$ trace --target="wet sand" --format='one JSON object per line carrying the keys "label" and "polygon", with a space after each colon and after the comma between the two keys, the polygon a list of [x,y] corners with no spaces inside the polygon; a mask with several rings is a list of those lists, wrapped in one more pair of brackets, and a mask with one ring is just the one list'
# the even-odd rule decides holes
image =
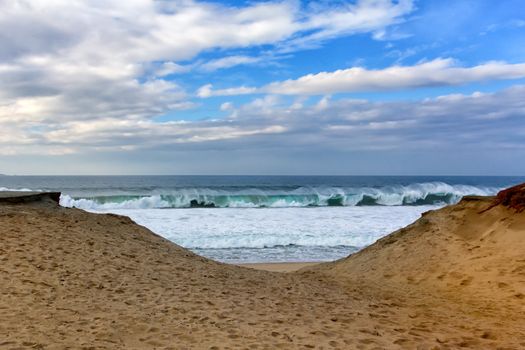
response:
{"label": "wet sand", "polygon": [[289,262],[285,263],[279,262],[274,263],[254,263],[238,264],[237,266],[245,267],[260,270],[275,272],[293,272],[302,269],[302,268],[314,266],[319,264],[322,262]]}

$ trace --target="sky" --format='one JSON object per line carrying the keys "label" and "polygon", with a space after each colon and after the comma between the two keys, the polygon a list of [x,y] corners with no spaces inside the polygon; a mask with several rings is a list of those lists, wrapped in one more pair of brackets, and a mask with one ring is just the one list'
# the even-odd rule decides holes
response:
{"label": "sky", "polygon": [[91,1],[75,0],[0,0],[0,174],[96,175],[138,174],[427,175],[525,175],[525,8],[522,0],[454,0],[260,1],[126,0]]}

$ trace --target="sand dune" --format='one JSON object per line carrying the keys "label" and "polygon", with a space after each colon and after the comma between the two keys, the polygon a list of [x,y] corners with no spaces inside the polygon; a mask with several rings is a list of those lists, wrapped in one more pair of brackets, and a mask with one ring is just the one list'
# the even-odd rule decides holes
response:
{"label": "sand dune", "polygon": [[510,200],[487,198],[467,198],[457,205],[428,213],[415,223],[386,237],[363,251],[337,262],[312,266],[293,273],[278,273],[222,264],[198,256],[154,234],[123,216],[91,214],[77,209],[61,208],[49,198],[28,203],[0,203],[0,349],[62,349],[67,348],[106,349],[296,349],[385,349],[453,349],[461,347],[477,349],[525,349],[525,212],[520,212],[519,195],[525,196],[525,188],[511,190]]}
{"label": "sand dune", "polygon": [[411,344],[414,337],[422,339],[434,338],[443,345],[477,348],[525,348],[525,215],[502,205],[494,205],[494,198],[472,197],[463,199],[460,204],[427,213],[415,223],[380,240],[366,249],[345,259],[316,268],[315,272],[330,276],[346,285],[349,290],[358,285],[358,290],[365,288],[373,295],[384,294],[386,300],[391,299],[406,311],[409,317],[399,323],[413,330],[397,340],[397,344]]}

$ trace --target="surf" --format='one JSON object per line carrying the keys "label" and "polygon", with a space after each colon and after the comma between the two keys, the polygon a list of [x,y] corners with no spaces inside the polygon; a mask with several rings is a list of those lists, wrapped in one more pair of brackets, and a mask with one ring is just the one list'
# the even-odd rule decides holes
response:
{"label": "surf", "polygon": [[400,185],[379,187],[330,187],[322,186],[316,187],[274,188],[254,187],[226,189],[203,187],[181,188],[158,193],[126,194],[77,197],[64,194],[61,199],[61,206],[95,210],[122,209],[166,209],[199,208],[279,208],[302,207],[336,207],[359,206],[402,206],[443,205],[456,203],[465,195],[480,195],[485,196],[495,194],[500,188],[493,187],[462,185],[452,185],[441,182],[429,182],[412,184],[404,186]]}

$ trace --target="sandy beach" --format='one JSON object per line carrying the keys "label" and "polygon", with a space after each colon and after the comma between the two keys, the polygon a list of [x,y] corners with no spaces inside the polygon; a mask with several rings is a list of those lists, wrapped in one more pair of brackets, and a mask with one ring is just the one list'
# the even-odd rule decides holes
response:
{"label": "sandy beach", "polygon": [[131,1],[55,0],[0,0],[0,350],[525,350],[525,0],[228,0],[135,0]]}
{"label": "sandy beach", "polygon": [[77,209],[61,208],[50,196],[23,203],[0,201],[1,244],[0,249],[0,348],[5,349],[286,349],[517,349],[525,347],[525,239],[525,187],[519,187],[497,197],[468,197],[457,204],[424,214],[421,219],[349,257],[332,263],[314,264],[275,264],[236,266],[219,263],[196,255],[156,235],[125,217],[111,214],[93,214]]}
{"label": "sandy beach", "polygon": [[284,272],[284,273],[297,271],[304,268],[314,266],[319,264],[322,262],[290,262],[286,263],[279,262],[275,263],[257,263],[239,264],[238,266],[250,268],[260,270],[275,272]]}

